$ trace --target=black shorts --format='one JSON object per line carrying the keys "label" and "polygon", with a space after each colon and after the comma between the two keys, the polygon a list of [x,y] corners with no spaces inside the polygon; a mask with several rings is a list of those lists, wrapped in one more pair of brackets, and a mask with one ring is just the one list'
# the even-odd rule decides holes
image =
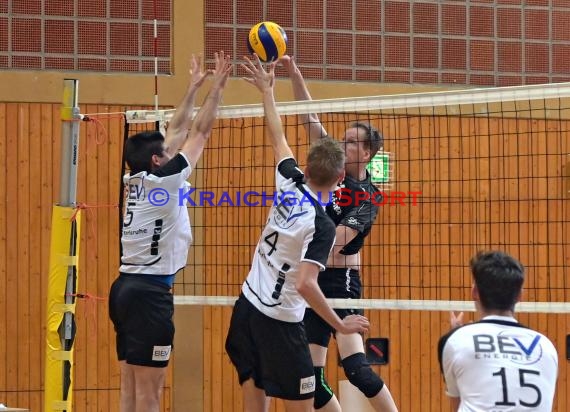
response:
{"label": "black shorts", "polygon": [[121,274],[112,284],[109,297],[109,312],[116,331],[116,349],[119,361],[125,360],[129,364],[156,367],[167,367],[173,345],[174,331],[173,314],[174,310],[173,297],[168,286],[140,275]]}
{"label": "black shorts", "polygon": [[[326,298],[359,299],[361,296],[361,285],[359,272],[353,269],[343,268],[328,268],[319,274],[318,281],[320,287]],[[304,322],[307,336],[309,343],[325,347],[328,347],[331,337],[336,331],[325,321],[311,309],[307,308],[304,318]],[[360,309],[333,309],[341,319],[349,315],[358,314],[362,315],[364,311]]]}
{"label": "black shorts", "polygon": [[264,390],[268,396],[290,400],[298,400],[314,398],[315,380],[313,366],[304,329],[302,323],[293,323],[280,321],[269,317],[263,314],[241,294],[234,307],[225,346],[228,354],[237,371],[240,385],[251,377],[257,387]]}

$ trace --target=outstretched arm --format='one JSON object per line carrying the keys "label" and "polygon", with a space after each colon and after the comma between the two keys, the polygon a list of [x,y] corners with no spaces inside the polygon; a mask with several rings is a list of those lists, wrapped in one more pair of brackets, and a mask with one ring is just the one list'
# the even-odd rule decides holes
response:
{"label": "outstretched arm", "polygon": [[183,99],[177,107],[176,111],[168,126],[165,139],[166,151],[172,156],[176,154],[187,139],[189,129],[191,124],[194,107],[195,99],[197,91],[204,82],[210,71],[202,72],[201,61],[201,56],[196,57],[192,55],[190,72],[191,80],[186,93]]}
{"label": "outstretched arm", "polygon": [[245,57],[247,63],[241,66],[253,77],[244,79],[256,87],[262,92],[265,115],[269,132],[270,141],[273,148],[276,161],[278,162],[287,157],[293,157],[293,154],[287,142],[283,131],[281,119],[277,111],[274,97],[275,63],[270,64],[266,72],[262,66],[259,57],[255,55],[255,64],[249,58]]}
{"label": "outstretched arm", "polygon": [[[306,100],[312,100],[311,96],[306,85],[303,77],[295,62],[293,57],[286,55],[279,60],[287,70],[291,81],[295,100],[301,101]],[[311,143],[318,139],[327,135],[326,131],[320,122],[319,117],[314,113],[309,114],[302,115],[302,121],[309,137]]]}
{"label": "outstretched arm", "polygon": [[193,123],[188,138],[181,149],[188,159],[193,169],[194,168],[202,153],[206,142],[210,135],[224,88],[226,84],[231,69],[230,56],[225,55],[223,51],[215,54],[216,64],[213,73],[213,83],[210,90]]}

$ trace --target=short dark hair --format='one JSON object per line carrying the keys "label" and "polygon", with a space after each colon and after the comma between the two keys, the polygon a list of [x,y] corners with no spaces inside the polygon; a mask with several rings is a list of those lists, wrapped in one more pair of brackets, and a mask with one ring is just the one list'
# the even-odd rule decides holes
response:
{"label": "short dark hair", "polygon": [[513,310],[520,296],[525,277],[523,265],[516,259],[503,252],[497,251],[491,251],[487,252],[480,252],[471,259],[470,264],[471,271],[477,288],[481,304],[484,309],[491,310]]}
{"label": "short dark hair", "polygon": [[345,155],[344,151],[339,143],[330,137],[324,137],[315,141],[311,146],[307,158],[307,170],[309,178],[317,185],[321,186],[332,185],[338,178],[344,169],[345,159]]}
{"label": "short dark hair", "polygon": [[370,157],[372,159],[383,145],[383,136],[381,132],[366,122],[357,122],[350,123],[350,128],[358,128],[364,130],[366,133],[366,139],[364,143],[365,148],[369,149],[371,154]]}
{"label": "short dark hair", "polygon": [[145,171],[149,173],[152,171],[151,159],[153,155],[162,155],[164,150],[164,144],[165,138],[159,131],[145,131],[134,135],[128,138],[125,147],[125,159],[132,175]]}

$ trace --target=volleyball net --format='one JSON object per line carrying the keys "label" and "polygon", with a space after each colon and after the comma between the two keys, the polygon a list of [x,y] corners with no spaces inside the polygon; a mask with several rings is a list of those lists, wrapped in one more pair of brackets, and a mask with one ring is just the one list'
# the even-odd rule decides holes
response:
{"label": "volleyball net", "polygon": [[[309,143],[302,120],[305,113],[317,113],[328,134],[341,140],[348,125],[355,121],[365,121],[382,131],[385,145],[368,167],[375,183],[385,195],[379,214],[362,250],[363,300],[331,301],[335,307],[407,310],[473,310],[469,261],[478,250],[503,250],[518,258],[527,269],[524,302],[517,306],[517,311],[566,313],[570,310],[570,254],[570,84],[539,85],[314,101],[277,103],[287,138],[299,163],[303,167]],[[262,105],[221,106],[217,123],[200,162],[191,177],[190,212],[194,237],[186,268],[177,277],[174,290],[176,304],[213,305],[232,305],[249,270],[254,250],[271,205],[274,188],[274,157],[265,135]],[[147,129],[166,126],[174,111],[137,110],[126,112],[125,136]]]}

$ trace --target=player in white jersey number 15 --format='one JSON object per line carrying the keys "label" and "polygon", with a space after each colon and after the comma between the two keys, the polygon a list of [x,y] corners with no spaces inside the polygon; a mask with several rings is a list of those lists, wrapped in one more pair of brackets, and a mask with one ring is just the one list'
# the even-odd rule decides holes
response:
{"label": "player in white jersey number 15", "polygon": [[[475,255],[470,265],[474,283],[472,293],[480,321],[456,327],[439,340],[438,353],[441,368],[453,411],[471,412],[518,411],[551,412],[558,373],[558,359],[556,349],[547,337],[518,323],[514,316],[515,305],[520,300],[524,278],[524,268],[516,259],[502,252],[486,252]],[[452,315],[452,326],[458,326],[462,316]]]}

